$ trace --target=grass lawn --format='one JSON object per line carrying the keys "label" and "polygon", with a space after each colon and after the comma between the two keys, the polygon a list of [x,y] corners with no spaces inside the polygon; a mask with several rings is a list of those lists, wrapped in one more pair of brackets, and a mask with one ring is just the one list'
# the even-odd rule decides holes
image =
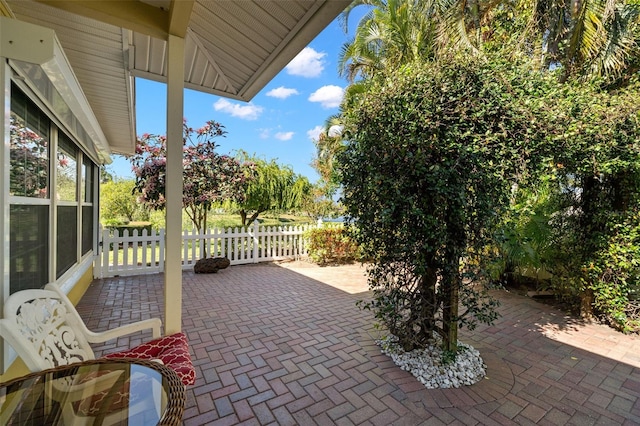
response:
{"label": "grass lawn", "polygon": [[[258,219],[259,224],[265,226],[293,226],[314,223],[313,219],[307,216],[303,216],[286,214],[278,215],[268,214],[259,216]],[[213,214],[209,216],[208,223],[210,228],[216,228],[241,227],[241,220],[239,215],[223,214]]]}
{"label": "grass lawn", "polygon": [[[259,216],[258,221],[261,225],[268,226],[294,226],[315,223],[315,220],[308,216],[302,215],[283,214],[279,215],[271,214],[264,214]],[[218,213],[210,212],[208,218],[208,229],[221,228],[232,228],[241,226],[241,220],[239,214]],[[164,228],[165,222],[164,212],[158,211],[152,211],[150,214],[150,221],[155,229],[159,229]],[[193,223],[183,211],[182,226],[182,230],[189,230],[193,229]],[[141,224],[140,222],[131,222],[130,225]]]}

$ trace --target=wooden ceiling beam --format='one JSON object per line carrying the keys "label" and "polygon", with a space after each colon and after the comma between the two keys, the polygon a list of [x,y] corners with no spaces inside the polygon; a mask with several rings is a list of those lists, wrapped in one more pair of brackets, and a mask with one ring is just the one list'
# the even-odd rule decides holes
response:
{"label": "wooden ceiling beam", "polygon": [[170,17],[169,20],[168,33],[181,38],[185,38],[186,36],[192,12],[196,0],[171,0],[171,3],[169,13]]}

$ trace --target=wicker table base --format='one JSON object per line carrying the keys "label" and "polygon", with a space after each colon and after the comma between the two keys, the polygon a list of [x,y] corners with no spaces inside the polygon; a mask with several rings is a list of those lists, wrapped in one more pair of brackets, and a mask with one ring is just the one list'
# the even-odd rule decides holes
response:
{"label": "wicker table base", "polygon": [[175,372],[166,366],[152,361],[125,358],[121,359],[97,359],[41,371],[0,384],[0,425],[54,425],[77,424],[100,425],[104,423],[126,425],[181,425],[185,401],[185,387]]}

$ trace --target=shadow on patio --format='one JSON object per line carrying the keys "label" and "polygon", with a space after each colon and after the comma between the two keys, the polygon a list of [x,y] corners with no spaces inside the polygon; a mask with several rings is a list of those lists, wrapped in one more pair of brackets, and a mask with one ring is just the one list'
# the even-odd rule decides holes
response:
{"label": "shadow on patio", "polygon": [[[371,313],[358,310],[354,303],[368,294],[355,292],[366,287],[366,281],[358,267],[313,268],[290,265],[259,264],[231,267],[214,275],[183,274],[183,328],[189,339],[197,375],[196,384],[188,389],[184,424],[343,424],[406,425],[429,424],[640,424],[640,338],[621,335],[603,326],[576,323],[555,309],[513,294],[500,292],[502,316],[493,327],[481,326],[473,332],[464,331],[460,338],[479,349],[488,367],[486,380],[464,389],[427,390],[409,374],[399,369],[375,347]],[[148,275],[95,280],[77,308],[91,329],[101,330],[136,320],[163,315],[163,275]],[[151,337],[143,334],[126,339],[96,348],[96,355],[133,346]]]}

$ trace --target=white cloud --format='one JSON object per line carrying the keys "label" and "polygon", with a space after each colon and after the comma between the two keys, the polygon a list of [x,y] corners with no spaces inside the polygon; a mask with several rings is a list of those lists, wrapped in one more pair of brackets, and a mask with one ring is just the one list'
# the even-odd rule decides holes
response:
{"label": "white cloud", "polygon": [[273,136],[277,139],[282,141],[286,141],[292,139],[294,132],[290,131],[288,132],[278,132]]}
{"label": "white cloud", "polygon": [[270,135],[270,129],[267,128],[263,128],[258,130],[260,131],[259,137],[262,139],[268,139]]}
{"label": "white cloud", "polygon": [[317,102],[321,104],[325,108],[331,108],[338,107],[343,99],[344,89],[338,86],[332,85],[328,85],[320,88],[313,93],[309,96],[308,100],[312,102]]}
{"label": "white cloud", "polygon": [[237,103],[233,103],[225,99],[219,99],[213,106],[216,111],[221,111],[230,114],[231,116],[247,120],[256,120],[263,111],[263,107],[250,103],[244,105]]}
{"label": "white cloud", "polygon": [[318,125],[313,128],[307,131],[307,135],[309,139],[317,141],[320,133],[324,131],[324,127],[320,125]]}
{"label": "white cloud", "polygon": [[285,68],[288,74],[297,76],[308,77],[308,78],[317,77],[321,74],[324,68],[324,62],[323,58],[327,55],[323,52],[318,52],[309,47],[305,47]]}
{"label": "white cloud", "polygon": [[267,96],[274,97],[280,99],[285,99],[289,97],[290,96],[299,94],[299,92],[295,89],[291,88],[287,88],[283,86],[280,86],[280,87],[273,89],[266,93]]}

